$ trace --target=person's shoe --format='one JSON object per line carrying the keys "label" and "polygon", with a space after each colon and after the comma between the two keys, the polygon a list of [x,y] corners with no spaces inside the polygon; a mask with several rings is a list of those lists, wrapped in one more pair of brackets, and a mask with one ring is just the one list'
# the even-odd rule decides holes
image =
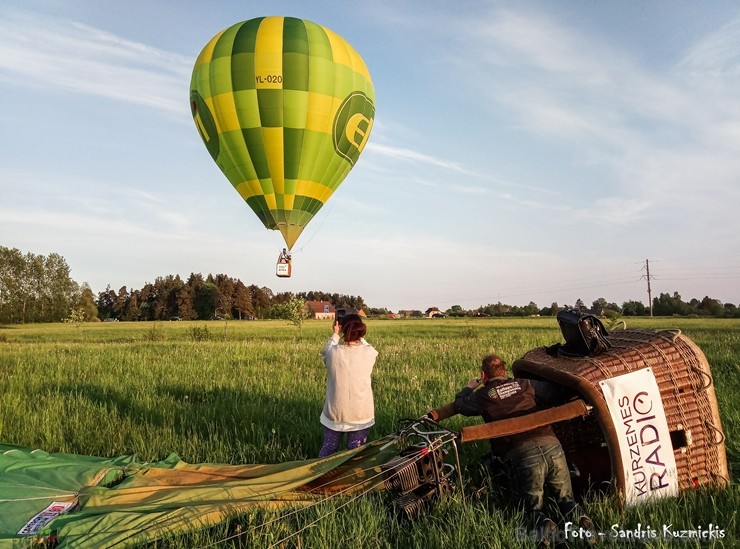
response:
{"label": "person's shoe", "polygon": [[539,528],[540,537],[538,546],[544,548],[554,547],[557,538],[558,530],[557,524],[551,519],[548,518],[543,520]]}
{"label": "person's shoe", "polygon": [[598,535],[594,524],[590,517],[586,515],[582,515],[579,519],[579,526],[583,531],[587,532],[585,540],[588,545],[593,545],[597,544],[598,540]]}

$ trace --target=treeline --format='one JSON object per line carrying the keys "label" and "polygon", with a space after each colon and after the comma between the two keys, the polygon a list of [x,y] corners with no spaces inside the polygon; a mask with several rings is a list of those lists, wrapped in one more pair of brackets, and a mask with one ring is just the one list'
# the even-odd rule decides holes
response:
{"label": "treeline", "polygon": [[331,302],[335,307],[350,307],[361,308],[365,306],[362,297],[314,291],[297,293],[285,292],[274,294],[270,288],[244,284],[241,280],[222,274],[204,276],[193,273],[184,281],[178,275],[161,277],[139,289],[128,290],[125,286],[116,291],[108,287],[97,295],[98,318],[124,321],[232,319],[284,318],[284,305],[296,297],[306,300],[322,300]]}
{"label": "treeline", "polygon": [[72,321],[76,322],[102,320],[139,321],[179,319],[186,320],[276,318],[285,317],[285,305],[296,297],[305,300],[322,300],[331,302],[335,307],[366,308],[362,297],[314,291],[295,294],[288,292],[274,294],[270,288],[244,284],[241,280],[222,274],[204,276],[193,273],[184,281],[179,275],[160,277],[138,289],[129,289],[124,286],[115,291],[109,287],[95,295],[87,284],[80,285],[71,278],[69,265],[61,255],[52,253],[47,256],[25,253],[17,249],[0,246],[0,324]]}
{"label": "treeline", "polygon": [[97,315],[92,290],[86,285],[80,286],[70,276],[70,267],[61,255],[54,253],[45,256],[28,253],[24,254],[19,249],[0,246],[0,323],[8,324],[13,323],[57,322],[68,318],[73,310],[81,311],[89,321]]}
{"label": "treeline", "polygon": [[[548,306],[541,309],[534,301],[524,306],[513,306],[500,303],[486,305],[476,309],[466,310],[459,305],[455,305],[443,312],[435,308],[427,309],[425,316],[434,316],[436,311],[440,315],[457,317],[468,316],[472,317],[481,316],[490,317],[507,316],[555,316],[559,310],[566,308],[574,308],[584,312],[590,312],[597,315],[615,318],[622,316],[650,316],[651,312],[649,308],[641,302],[632,300],[623,302],[621,306],[602,298],[592,301],[590,308],[579,298],[572,306],[566,304],[561,306],[555,302]],[[652,316],[688,316],[730,318],[740,318],[740,308],[731,303],[723,303],[719,300],[705,296],[702,300],[692,299],[685,303],[677,291],[673,295],[662,293],[653,299],[652,306]]]}
{"label": "treeline", "polygon": [[[276,318],[285,318],[286,305],[297,299],[327,301],[337,308],[363,309],[370,317],[390,317],[392,312],[384,308],[369,308],[362,297],[318,291],[273,293],[270,288],[244,284],[241,280],[222,274],[204,276],[193,273],[185,280],[176,275],[162,276],[138,289],[128,289],[125,285],[116,291],[109,287],[96,295],[87,284],[78,285],[70,276],[70,267],[61,255],[54,253],[45,256],[22,252],[17,249],[0,246],[0,324],[16,323],[107,320],[136,321],[180,319],[185,320]],[[685,302],[678,293],[662,293],[652,301],[652,315],[660,316],[740,317],[740,309],[735,305],[706,297]],[[433,316],[555,316],[558,311],[569,306],[554,304],[541,308],[533,301],[523,307],[499,303],[466,310],[457,304],[444,312],[433,306],[424,313],[420,311],[399,311],[400,316],[412,317]],[[648,316],[651,310],[640,301],[627,301],[620,305],[598,298],[588,307],[580,298],[573,304],[574,308],[609,317],[628,316]]]}

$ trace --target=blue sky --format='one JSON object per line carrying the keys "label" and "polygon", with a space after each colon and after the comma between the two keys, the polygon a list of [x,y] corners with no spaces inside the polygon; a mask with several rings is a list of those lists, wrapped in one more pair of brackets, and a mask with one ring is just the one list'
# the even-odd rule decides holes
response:
{"label": "blue sky", "polygon": [[[647,300],[644,260],[649,259],[653,294],[678,291],[684,299],[709,297],[740,304],[740,6],[735,2],[417,2],[145,1],[5,0],[0,25],[0,136],[0,244],[36,254],[58,253],[66,258],[78,283],[88,282],[94,290],[136,288],[167,274],[223,273],[276,291],[322,290],[363,296],[368,306],[400,309],[536,302],[540,307],[606,298],[610,301]],[[188,101],[190,75],[195,58],[212,35],[233,23],[264,15],[297,16],[324,25],[347,39],[366,60],[376,89],[376,117],[372,135],[356,167],[294,246],[293,278],[277,279],[273,271],[282,242],[280,233],[266,230],[211,160],[192,122]]]}

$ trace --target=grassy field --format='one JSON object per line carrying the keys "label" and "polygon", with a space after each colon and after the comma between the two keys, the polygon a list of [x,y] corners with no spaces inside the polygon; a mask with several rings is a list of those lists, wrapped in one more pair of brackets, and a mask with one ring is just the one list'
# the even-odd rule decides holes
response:
{"label": "grassy field", "polygon": [[[176,451],[186,462],[239,463],[271,463],[316,457],[322,433],[318,420],[323,401],[325,374],[319,353],[332,329],[328,321],[306,321],[301,330],[283,321],[213,322],[113,323],[0,326],[0,441],[53,451],[103,456],[136,453],[144,460],[159,460]],[[399,419],[419,417],[431,408],[446,403],[469,378],[477,375],[480,356],[494,351],[510,363],[530,349],[560,341],[560,331],[552,318],[514,319],[370,320],[367,338],[380,352],[374,376],[376,420],[371,439],[397,431]],[[278,547],[515,547],[514,532],[522,523],[507,494],[495,482],[475,497],[457,494],[414,523],[399,522],[388,513],[382,495],[367,496],[336,510],[326,503],[257,529],[247,526],[261,520],[261,515],[244,520],[242,544],[267,548],[325,513],[330,515]],[[583,503],[600,528],[672,524],[684,529],[716,525],[728,532],[724,540],[711,546],[735,547],[738,543],[740,490],[736,481],[728,491],[701,490],[650,506],[621,510],[612,498],[595,496]],[[655,318],[627,320],[630,328],[678,328],[694,340],[708,357],[714,375],[733,479],[740,479],[740,407],[735,399],[740,393],[740,320]],[[230,547],[225,526],[157,543],[158,547]],[[462,447],[462,460],[468,482],[478,475],[477,458],[488,449],[482,441]],[[657,540],[648,546],[709,546],[708,542]],[[446,426],[455,429],[477,420],[454,418]],[[630,546],[623,540],[616,540],[614,546]]]}

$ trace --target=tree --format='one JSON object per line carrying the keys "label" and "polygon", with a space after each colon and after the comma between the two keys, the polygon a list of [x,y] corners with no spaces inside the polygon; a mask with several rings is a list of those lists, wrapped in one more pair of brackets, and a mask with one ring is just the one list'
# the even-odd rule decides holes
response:
{"label": "tree", "polygon": [[251,297],[252,309],[258,318],[264,318],[271,305],[273,294],[269,288],[263,287],[261,288],[255,285],[251,285],[248,287]]}
{"label": "tree", "polygon": [[648,310],[642,302],[638,301],[625,301],[622,306],[622,314],[625,316],[648,316]]}
{"label": "tree", "polygon": [[73,308],[70,312],[69,316],[64,319],[63,318],[63,322],[76,324],[79,329],[81,323],[85,322],[85,311],[81,308]]}
{"label": "tree", "polygon": [[0,322],[58,322],[68,317],[73,304],[78,297],[80,287],[70,278],[70,269],[63,257],[55,253],[45,256],[29,253],[23,254],[19,249],[0,247]]}
{"label": "tree", "polygon": [[186,283],[194,292],[198,290],[205,282],[201,274],[200,273],[196,274],[195,273],[191,273]]}
{"label": "tree", "polygon": [[155,287],[150,283],[146,283],[139,292],[139,300],[138,298],[139,312],[136,319],[145,321],[154,320],[155,318],[157,295]]}
{"label": "tree", "polygon": [[21,283],[23,279],[24,263],[24,259],[20,250],[13,248],[0,247],[0,322],[5,323],[23,322],[22,314],[18,304],[22,298],[20,291]]}
{"label": "tree", "polygon": [[155,280],[152,305],[154,309],[154,319],[161,320],[166,320],[173,317],[180,316],[179,309],[180,297],[184,284],[178,275],[168,275],[165,277],[159,277]]}
{"label": "tree", "polygon": [[602,315],[604,311],[607,307],[607,300],[602,297],[592,302],[591,312],[596,315]]}
{"label": "tree", "polygon": [[133,321],[140,320],[140,316],[141,312],[139,304],[140,302],[140,290],[135,290],[130,293],[129,298],[127,304],[124,320],[129,320]]}
{"label": "tree", "polygon": [[217,308],[218,314],[229,318],[233,317],[232,313],[233,305],[233,298],[236,280],[223,274],[218,274],[213,279],[215,284],[219,291],[219,302]]}
{"label": "tree", "polygon": [[122,286],[119,290],[113,305],[113,316],[121,320],[129,320],[128,315],[128,310],[130,303],[130,298],[126,286]]}
{"label": "tree", "polygon": [[241,319],[254,316],[254,311],[249,290],[239,279],[235,284],[232,299],[232,304],[233,308],[232,315],[235,318]]}
{"label": "tree", "polygon": [[76,309],[82,312],[82,317],[84,322],[98,321],[98,310],[95,301],[95,297],[90,287],[87,283],[83,283],[78,302],[76,304]]}
{"label": "tree", "polygon": [[464,311],[461,305],[452,305],[446,312],[447,315],[451,317],[459,317],[466,316],[466,311]]}
{"label": "tree", "polygon": [[681,297],[678,292],[674,292],[673,297],[666,293],[661,293],[659,297],[653,298],[653,314],[657,316],[661,316],[684,315],[688,313],[688,305],[682,301]]}
{"label": "tree", "polygon": [[[180,297],[180,305],[179,309],[180,313],[180,317],[186,320],[193,320],[199,317],[195,304],[195,297],[205,283],[203,276],[199,273],[191,273],[186,282]],[[189,303],[184,302],[187,299]]]}
{"label": "tree", "polygon": [[97,305],[98,313],[101,319],[110,318],[114,318],[114,314],[115,304],[117,300],[117,296],[115,292],[111,290],[110,285],[107,285],[105,290],[98,294]]}
{"label": "tree", "polygon": [[79,286],[70,276],[70,268],[65,259],[61,255],[54,253],[50,253],[44,262],[44,272],[47,277],[51,298],[51,310],[50,321],[55,322],[60,321],[68,316],[77,292],[79,291]]}
{"label": "tree", "polygon": [[45,322],[50,320],[48,317],[52,310],[54,301],[49,284],[50,277],[45,270],[45,263],[46,259],[42,256],[28,253],[25,257],[25,279],[22,283],[22,290],[27,300],[25,303],[28,306],[24,308],[26,321],[33,322]]}
{"label": "tree", "polygon": [[220,294],[216,284],[209,282],[205,282],[196,292],[194,302],[194,306],[198,319],[205,320],[213,318],[215,314],[220,301]]}
{"label": "tree", "polygon": [[302,298],[297,296],[292,296],[286,300],[284,294],[281,302],[277,302],[272,305],[266,313],[267,318],[287,320],[296,326],[301,330],[303,322],[309,316],[309,312],[306,301]]}
{"label": "tree", "polygon": [[189,284],[184,284],[179,293],[177,306],[178,312],[178,316],[184,320],[193,320],[197,318],[197,314],[194,305],[194,299],[195,291]]}
{"label": "tree", "polygon": [[299,331],[302,331],[303,322],[308,318],[309,314],[308,308],[305,300],[299,297],[294,297],[287,303],[288,313],[288,319],[291,323],[299,328]]}
{"label": "tree", "polygon": [[722,317],[725,313],[725,309],[723,305],[719,300],[710,298],[707,296],[705,296],[700,303],[698,307],[698,313],[704,316]]}

